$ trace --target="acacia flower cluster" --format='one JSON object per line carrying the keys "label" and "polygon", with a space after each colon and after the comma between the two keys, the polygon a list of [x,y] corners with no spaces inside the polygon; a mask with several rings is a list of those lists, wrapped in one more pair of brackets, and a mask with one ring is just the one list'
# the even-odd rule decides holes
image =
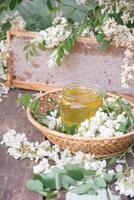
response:
{"label": "acacia flower cluster", "polygon": [[42,30],[39,32],[39,36],[35,39],[30,42],[38,46],[38,43],[44,42],[45,48],[48,49],[54,49],[50,55],[50,57],[48,61],[48,65],[50,68],[56,65],[56,60],[58,56],[58,51],[57,47],[71,35],[72,31],[72,29],[67,20],[65,17],[63,17],[57,16],[59,17],[55,17],[52,23],[52,26],[44,30]]}
{"label": "acacia flower cluster", "polygon": [[[107,0],[101,1],[103,0],[97,0],[93,2],[89,2],[86,0],[75,0],[78,7],[74,7],[74,11],[79,10],[86,13],[86,9],[90,11],[89,14],[86,15],[84,23],[86,24],[80,34],[77,32],[82,24],[81,23],[76,27],[77,22],[70,24],[65,17],[56,17],[53,22],[51,27],[48,28],[39,32],[39,37],[32,41],[32,43],[38,46],[38,43],[43,43],[46,49],[52,49],[48,63],[48,66],[51,67],[58,65],[60,65],[63,60],[65,56],[69,54],[70,50],[74,45],[77,40],[77,36],[79,37],[84,35],[89,36],[95,37],[99,34],[103,34],[104,38],[108,43],[106,44],[112,43],[117,47],[121,46],[126,48],[124,61],[123,62],[122,67],[124,70],[121,76],[121,83],[123,87],[128,87],[129,83],[131,83],[134,75],[134,30],[133,26],[134,22],[134,14],[133,16],[134,5],[129,2],[125,0],[119,0],[115,1]],[[95,25],[91,25],[94,24],[92,17],[97,20],[98,12],[102,19],[101,18],[96,21]],[[74,41],[73,39],[72,34],[76,35]],[[83,6],[82,11],[78,6]],[[130,54],[132,55],[130,59]],[[71,46],[71,48],[68,47]]]}
{"label": "acacia flower cluster", "polygon": [[[131,125],[130,127],[128,126],[129,122],[129,119],[125,112],[123,111],[117,114],[114,110],[111,112],[106,112],[105,108],[106,108],[106,110],[108,105],[112,105],[115,110],[117,106],[117,100],[116,98],[108,97],[103,102],[103,107],[99,108],[95,115],[89,119],[87,119],[83,122],[80,125],[78,129],[74,134],[75,137],[80,136],[90,138],[99,137],[103,138],[108,137],[121,136],[128,132],[129,131],[131,131]],[[43,120],[44,123],[45,121],[45,126],[53,130],[59,130],[64,131],[64,127],[61,121],[61,117],[58,112],[56,108],[47,115],[45,117]],[[128,103],[127,101],[123,99],[123,103]],[[132,109],[132,114],[134,117],[134,112]]]}
{"label": "acacia flower cluster", "polygon": [[14,13],[10,15],[6,14],[2,20],[0,20],[0,25],[2,25],[6,23],[6,22],[10,22],[11,26],[11,29],[18,30],[24,30],[26,26],[26,22],[25,21],[18,11],[15,11]]}
{"label": "acacia flower cluster", "polygon": [[[33,143],[33,142],[30,143],[24,133],[18,133],[14,130],[8,130],[3,136],[3,140],[1,141],[1,145],[5,145],[8,149],[7,152],[8,150],[9,155],[15,159],[20,159],[29,158],[30,160],[34,160],[38,163],[33,167],[33,172],[36,174],[45,173],[49,172],[54,168],[56,167],[62,169],[68,164],[75,164],[80,166],[83,168],[90,170],[94,170],[96,173],[96,175],[99,175],[103,177],[105,173],[109,173],[108,174],[113,176],[117,173],[123,174],[122,175],[120,179],[119,177],[115,184],[115,188],[120,194],[124,194],[126,196],[134,197],[134,169],[131,168],[129,171],[124,172],[123,169],[123,165],[126,161],[123,159],[117,159],[115,167],[114,169],[107,168],[107,161],[105,160],[99,160],[94,158],[94,155],[86,154],[85,154],[81,152],[77,152],[76,154],[72,154],[69,150],[65,149],[66,150],[61,150],[58,145],[52,145],[48,140],[44,140],[44,141],[40,143],[38,142]],[[51,160],[51,165],[50,163]]]}
{"label": "acacia flower cluster", "polygon": [[120,126],[120,124],[127,124],[127,120],[129,120],[125,117],[125,113],[119,114],[121,115],[116,116],[114,112],[109,115],[107,114],[100,108],[96,113],[95,117],[94,115],[90,120],[87,119],[86,121],[82,122],[78,130],[78,134],[75,135],[80,136],[81,136],[89,138],[97,137],[101,137],[103,138],[107,137],[122,136],[124,133],[118,130]]}
{"label": "acacia flower cluster", "polygon": [[121,195],[130,196],[130,198],[133,198],[134,196],[134,169],[132,169],[134,168],[130,169],[126,175],[124,173],[124,176],[115,183],[116,185],[115,190],[116,188],[117,192],[118,190]]}
{"label": "acacia flower cluster", "polygon": [[69,150],[61,150],[58,145],[54,145],[52,146],[48,140],[45,140],[41,143],[37,142],[33,143],[33,142],[30,143],[27,138],[25,134],[18,133],[14,130],[8,130],[3,136],[3,138],[0,145],[4,145],[8,148],[7,152],[8,150],[9,155],[15,159],[21,159],[28,158],[31,160],[35,160],[36,162],[41,161],[37,164],[33,168],[34,173],[46,172],[50,169],[54,167],[52,166],[51,166],[49,160],[53,161],[54,165],[60,168],[61,168],[65,167],[63,166],[70,163],[75,164],[79,164],[87,169],[92,169],[97,171],[97,174],[101,174],[105,170],[106,164],[107,164],[105,160],[95,160],[94,156],[89,154],[85,154],[81,152],[77,152],[76,154],[72,154]]}
{"label": "acacia flower cluster", "polygon": [[45,30],[40,31],[39,36],[40,34],[41,39],[45,41],[45,47],[49,49],[56,47],[62,42],[70,36],[71,32],[71,28],[70,28],[67,20],[65,19],[67,18],[61,17],[56,17],[53,21],[52,26],[48,28]]}
{"label": "acacia flower cluster", "polygon": [[[104,33],[107,37],[108,40],[114,42],[112,43],[116,45],[116,47],[122,46],[120,47],[125,47],[127,48],[125,52],[125,56],[124,61],[122,67],[124,70],[124,72],[122,74],[122,80],[121,78],[122,86],[127,88],[129,81],[133,79],[134,71],[134,31],[133,27],[132,29],[129,28],[125,25],[121,25],[117,24],[117,23],[114,18],[109,18],[104,24],[102,28],[102,29]],[[134,17],[133,20],[132,18],[133,22],[134,22]]]}
{"label": "acacia flower cluster", "polygon": [[3,141],[2,139],[1,145],[6,145],[4,146],[8,147],[8,151],[9,155],[15,159],[25,158],[29,158],[31,160],[35,159],[37,161],[43,157],[44,157],[45,154],[47,150],[49,150],[51,147],[51,145],[49,141],[47,141],[47,140],[41,143],[38,142],[32,143],[29,142],[25,134],[18,133],[14,130],[8,130],[3,136]]}
{"label": "acacia flower cluster", "polygon": [[50,111],[50,115],[47,115],[46,118],[46,122],[48,127],[53,130],[54,129],[55,129],[61,126],[61,117],[58,117],[58,111],[55,109],[54,111]]}
{"label": "acacia flower cluster", "polygon": [[6,42],[7,41],[3,40],[1,41],[0,42],[0,79],[5,80],[7,79],[7,74],[6,76],[7,71],[6,67],[7,69],[7,62],[8,52]]}

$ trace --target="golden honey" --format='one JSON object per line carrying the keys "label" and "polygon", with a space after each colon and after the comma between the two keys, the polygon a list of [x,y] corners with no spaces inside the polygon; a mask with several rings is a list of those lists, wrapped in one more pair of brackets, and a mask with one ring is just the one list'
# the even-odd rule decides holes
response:
{"label": "golden honey", "polygon": [[80,123],[87,119],[91,118],[95,114],[99,107],[101,107],[103,103],[102,97],[100,92],[92,87],[86,87],[80,86],[76,84],[69,84],[63,89],[63,93],[60,102],[61,113],[61,117],[62,123],[66,124],[67,126],[80,125]]}

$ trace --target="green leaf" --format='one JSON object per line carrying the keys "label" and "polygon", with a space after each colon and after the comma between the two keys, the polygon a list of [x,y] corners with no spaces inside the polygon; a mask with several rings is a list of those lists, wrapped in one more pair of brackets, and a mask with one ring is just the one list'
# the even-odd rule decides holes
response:
{"label": "green leaf", "polygon": [[4,32],[8,31],[11,27],[11,24],[8,20],[6,23],[2,25],[2,31]]}
{"label": "green leaf", "polygon": [[99,34],[96,36],[96,40],[100,43],[102,43],[105,37],[105,35],[103,34]]}
{"label": "green leaf", "polygon": [[63,128],[65,132],[66,133],[72,135],[74,135],[76,132],[78,127],[75,123],[73,126],[69,126],[65,124],[63,124]]}
{"label": "green leaf", "polygon": [[59,56],[57,56],[56,61],[57,65],[61,65],[61,57]]}
{"label": "green leaf", "polygon": [[110,41],[104,40],[101,45],[101,50],[105,52],[107,51],[110,45]]}
{"label": "green leaf", "polygon": [[31,180],[33,179],[29,180],[26,182],[26,185],[27,189],[33,192],[43,191],[43,185],[41,181],[37,180]]}
{"label": "green leaf", "polygon": [[3,3],[0,3],[0,15],[2,13],[5,8],[5,7]]}
{"label": "green leaf", "polygon": [[40,42],[39,44],[38,42],[38,48],[44,51],[45,49],[46,51],[45,43],[44,42]]}
{"label": "green leaf", "polygon": [[101,91],[101,94],[102,98],[106,99],[107,95],[108,96],[106,91]]}
{"label": "green leaf", "polygon": [[76,181],[72,178],[66,175],[62,175],[62,186],[64,189],[68,189],[70,185],[71,186],[75,186],[76,185]]}
{"label": "green leaf", "polygon": [[69,17],[68,20],[69,23],[74,24],[74,20],[73,19]]}
{"label": "green leaf", "polygon": [[22,98],[22,100],[21,100],[24,107],[27,108],[28,108],[30,104],[31,96],[29,94],[25,94]]}
{"label": "green leaf", "polygon": [[52,174],[51,172],[52,176],[56,176],[54,175],[58,173],[61,174],[65,174],[67,172],[63,169],[61,169],[57,167],[54,167],[52,170]]}
{"label": "green leaf", "polygon": [[51,192],[45,191],[39,191],[38,193],[40,194],[48,199],[56,198],[57,196],[57,191],[49,191]]}
{"label": "green leaf", "polygon": [[121,122],[119,126],[118,131],[125,133],[127,130],[126,124]]}
{"label": "green leaf", "polygon": [[[69,184],[68,180],[66,179],[66,175],[63,175],[62,178],[62,188],[63,188],[67,190],[68,190],[70,185]],[[67,177],[68,177],[68,176],[67,175]]]}
{"label": "green leaf", "polygon": [[89,189],[90,191],[90,186],[86,184],[81,184],[83,185],[78,186],[70,191],[73,193],[75,193],[80,195],[88,193]]}
{"label": "green leaf", "polygon": [[64,169],[68,171],[71,170],[75,170],[80,168],[79,165],[75,164],[66,164],[64,167]]}
{"label": "green leaf", "polygon": [[17,0],[17,2],[18,4],[22,2],[24,0]]}
{"label": "green leaf", "polygon": [[68,169],[67,174],[75,180],[81,180],[85,177],[84,176],[81,170],[79,169],[72,169],[74,170],[69,170]]}
{"label": "green leaf", "polygon": [[10,10],[13,10],[16,6],[17,3],[16,0],[10,0],[9,5]]}
{"label": "green leaf", "polygon": [[117,159],[118,158],[114,157],[110,159],[108,163],[110,166],[116,163]]}
{"label": "green leaf", "polygon": [[58,191],[54,191],[52,192],[47,192],[46,198],[51,199],[55,199],[56,198],[58,193],[56,192]]}
{"label": "green leaf", "polygon": [[94,190],[90,189],[89,190],[87,193],[88,194],[94,195],[98,195],[98,192]]}
{"label": "green leaf", "polygon": [[30,106],[31,110],[34,114],[37,113],[37,112],[39,108],[39,101],[40,100],[37,99],[33,100]]}
{"label": "green leaf", "polygon": [[51,0],[47,0],[47,7],[51,10],[53,10],[53,6],[52,5]]}
{"label": "green leaf", "polygon": [[43,187],[46,188],[50,188],[48,189],[55,190],[56,188],[55,179],[48,175],[40,174],[41,175],[37,174],[33,176],[34,181],[35,180],[38,180],[42,182],[43,183]]}
{"label": "green leaf", "polygon": [[57,173],[56,175],[55,173],[55,177],[56,189],[59,190],[62,188],[62,183],[61,174]]}
{"label": "green leaf", "polygon": [[119,173],[116,173],[114,178],[116,179],[114,180],[120,179],[125,175],[121,172],[117,172]]}
{"label": "green leaf", "polygon": [[81,169],[84,175],[87,176],[95,176],[96,175],[96,171],[94,170],[89,170],[82,168],[84,169]]}
{"label": "green leaf", "polygon": [[53,8],[48,14],[48,16],[52,16],[55,15],[58,11],[59,13],[59,8],[57,7],[53,7]]}
{"label": "green leaf", "polygon": [[111,183],[113,179],[114,175],[109,174],[105,174],[103,178],[104,178],[107,183]]}
{"label": "green leaf", "polygon": [[38,191],[38,193],[45,197],[47,196],[47,192],[45,191]]}
{"label": "green leaf", "polygon": [[104,178],[100,177],[96,177],[98,178],[95,178],[95,182],[97,186],[101,188],[105,188],[106,187],[106,183]]}
{"label": "green leaf", "polygon": [[90,0],[89,3],[88,8],[89,12],[90,10],[94,10],[96,6],[96,1],[94,0]]}

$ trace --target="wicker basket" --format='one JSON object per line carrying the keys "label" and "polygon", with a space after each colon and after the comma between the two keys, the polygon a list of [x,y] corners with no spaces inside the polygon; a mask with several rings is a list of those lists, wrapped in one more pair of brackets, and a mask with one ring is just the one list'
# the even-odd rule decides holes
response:
{"label": "wicker basket", "polygon": [[[63,149],[67,148],[71,150],[71,152],[74,152],[81,151],[85,153],[90,153],[95,155],[95,157],[99,158],[103,157],[104,158],[115,156],[122,153],[127,150],[127,149],[130,145],[134,143],[134,131],[131,132],[122,136],[117,137],[103,138],[93,138],[89,139],[82,137],[71,136],[66,134],[55,131],[48,128],[42,125],[34,119],[30,111],[30,107],[27,110],[27,116],[29,120],[36,128],[40,130],[47,139],[51,142],[55,144],[57,144]],[[41,103],[40,104],[40,111],[42,112],[46,112],[51,109],[55,107],[59,100],[59,96],[61,92],[61,89],[57,89],[47,92],[39,97]],[[112,97],[117,97],[116,95],[110,94],[108,95]],[[134,107],[134,105],[130,101],[129,103]],[[51,99],[53,100],[51,101],[47,101]]]}

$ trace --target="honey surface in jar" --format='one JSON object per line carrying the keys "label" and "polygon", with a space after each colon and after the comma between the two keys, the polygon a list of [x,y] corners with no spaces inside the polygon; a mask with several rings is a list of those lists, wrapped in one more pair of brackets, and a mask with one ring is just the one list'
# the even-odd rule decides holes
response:
{"label": "honey surface in jar", "polygon": [[91,118],[95,114],[99,107],[101,107],[103,102],[100,93],[96,90],[92,88],[80,87],[74,84],[73,85],[69,85],[64,88],[62,97],[60,101],[61,115],[62,124],[63,123],[67,125],[67,126],[80,125],[80,123],[87,119]]}

